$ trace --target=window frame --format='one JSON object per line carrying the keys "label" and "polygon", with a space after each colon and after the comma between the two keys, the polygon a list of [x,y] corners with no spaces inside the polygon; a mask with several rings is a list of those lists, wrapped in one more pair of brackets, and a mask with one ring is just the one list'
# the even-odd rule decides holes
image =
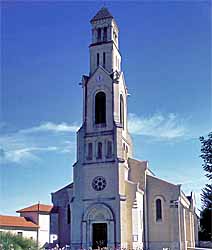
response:
{"label": "window frame", "polygon": [[122,94],[120,94],[120,115],[119,113],[120,117],[120,123],[122,126],[124,130],[125,127],[125,114],[124,103],[124,99]]}
{"label": "window frame", "polygon": [[23,237],[23,232],[19,231],[18,230],[17,234],[19,237]]}
{"label": "window frame", "polygon": [[100,64],[100,55],[101,54],[97,53],[96,62],[97,68]]}
{"label": "window frame", "polygon": [[104,27],[103,30],[103,41],[107,41],[107,31],[108,31],[107,27]]}
{"label": "window frame", "polygon": [[106,65],[106,54],[107,53],[103,52],[103,65],[104,69]]}
{"label": "window frame", "polygon": [[[154,207],[153,211],[155,223],[163,223],[164,221],[164,206],[165,198],[162,196],[155,196],[153,205],[154,203],[153,209]],[[157,207],[157,200],[160,200],[161,207],[159,208],[161,209],[160,211],[160,215],[158,218],[157,212],[158,214]]]}
{"label": "window frame", "polygon": [[101,160],[103,157],[103,144],[100,140],[99,142],[98,140],[97,145],[96,158],[97,160]]}
{"label": "window frame", "polygon": [[68,204],[67,207],[67,224],[70,225],[71,223],[71,211],[70,204]]}
{"label": "window frame", "polygon": [[93,158],[93,143],[92,142],[88,142],[87,145],[87,160],[92,160]]}
{"label": "window frame", "polygon": [[[106,155],[108,159],[111,159],[113,156],[113,145],[112,140],[108,140],[107,143],[107,154]],[[110,147],[110,151],[109,150]],[[109,145],[110,143],[110,146]]]}
{"label": "window frame", "polygon": [[101,28],[97,28],[97,42],[100,42],[101,40]]}
{"label": "window frame", "polygon": [[106,99],[106,95],[104,91],[100,91],[96,93],[94,99],[95,100],[94,103],[94,122],[97,128],[98,127],[104,127],[106,126],[107,114]]}

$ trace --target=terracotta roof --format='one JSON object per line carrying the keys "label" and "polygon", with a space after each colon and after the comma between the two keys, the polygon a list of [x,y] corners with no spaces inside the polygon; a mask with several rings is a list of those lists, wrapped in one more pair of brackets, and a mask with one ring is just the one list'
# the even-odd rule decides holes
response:
{"label": "terracotta roof", "polygon": [[110,12],[109,12],[107,8],[104,7],[103,6],[91,20],[91,22],[94,21],[101,19],[109,18],[113,18],[113,17]]}
{"label": "terracotta roof", "polygon": [[53,206],[49,205],[41,204],[34,204],[34,205],[21,209],[15,212],[18,212],[16,213],[31,212],[45,212],[50,213]]}
{"label": "terracotta roof", "polygon": [[30,221],[27,221],[26,218],[23,217],[13,216],[0,215],[0,226],[11,227],[19,227],[34,228],[38,228],[39,226],[34,223]]}

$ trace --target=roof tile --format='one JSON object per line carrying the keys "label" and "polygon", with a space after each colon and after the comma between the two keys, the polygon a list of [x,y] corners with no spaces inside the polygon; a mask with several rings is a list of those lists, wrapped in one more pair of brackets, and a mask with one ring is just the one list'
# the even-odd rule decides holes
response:
{"label": "roof tile", "polygon": [[20,227],[33,228],[37,228],[40,227],[36,224],[32,222],[27,220],[27,219],[23,217],[13,216],[0,215],[0,226],[9,227]]}
{"label": "roof tile", "polygon": [[15,212],[17,212],[17,213],[32,212],[45,212],[50,213],[53,206],[49,205],[41,204],[34,204],[34,205],[21,209]]}

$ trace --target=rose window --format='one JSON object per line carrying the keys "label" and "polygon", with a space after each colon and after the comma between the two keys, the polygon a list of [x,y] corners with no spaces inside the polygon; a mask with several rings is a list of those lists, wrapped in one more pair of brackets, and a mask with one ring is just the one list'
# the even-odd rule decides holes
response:
{"label": "rose window", "polygon": [[105,181],[104,177],[100,176],[98,176],[94,178],[92,184],[92,188],[93,186],[94,190],[98,191],[102,191],[106,186],[106,179]]}

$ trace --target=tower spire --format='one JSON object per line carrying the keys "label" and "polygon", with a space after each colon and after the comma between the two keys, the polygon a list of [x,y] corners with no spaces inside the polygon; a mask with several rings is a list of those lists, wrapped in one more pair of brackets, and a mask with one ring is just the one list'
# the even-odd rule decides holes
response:
{"label": "tower spire", "polygon": [[113,19],[113,17],[111,13],[109,11],[104,5],[91,20],[90,22],[92,23],[92,22],[102,19]]}

